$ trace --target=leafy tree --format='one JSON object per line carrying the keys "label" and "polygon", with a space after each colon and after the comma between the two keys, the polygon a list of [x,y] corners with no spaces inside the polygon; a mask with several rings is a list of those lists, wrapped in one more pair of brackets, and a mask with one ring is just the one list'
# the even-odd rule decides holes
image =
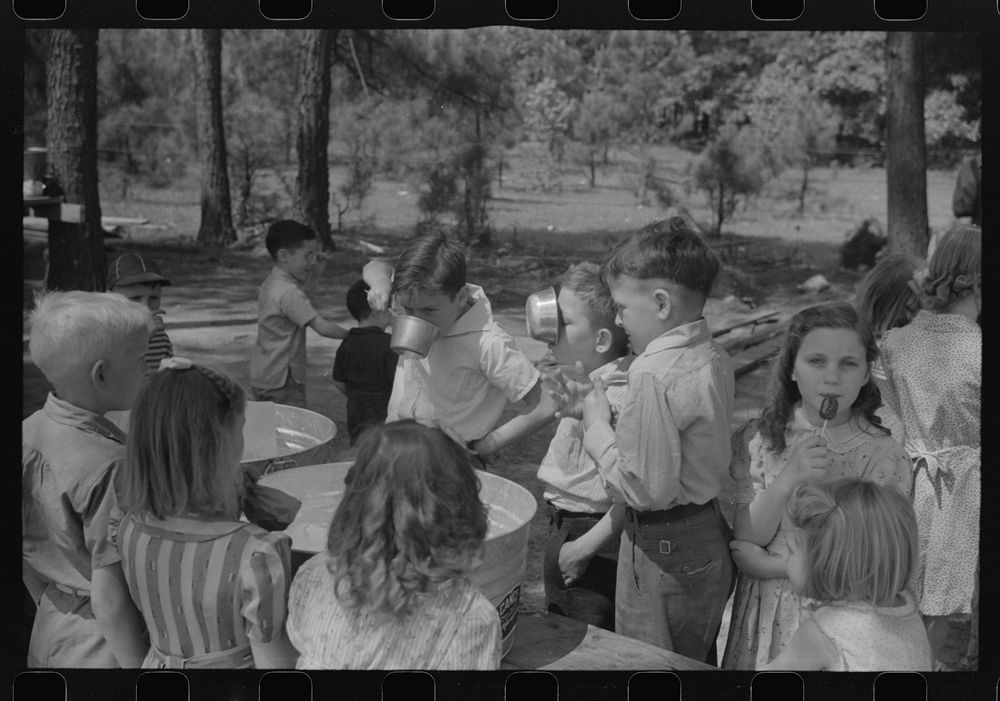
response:
{"label": "leafy tree", "polygon": [[268,100],[252,93],[244,93],[226,109],[226,131],[231,178],[237,194],[237,224],[242,227],[254,223],[258,214],[266,219],[274,214],[266,204],[257,195],[255,186],[259,176],[264,170],[276,166],[280,157],[282,140],[284,133],[284,120],[282,112]]}
{"label": "leafy tree", "polygon": [[559,87],[553,78],[544,78],[530,89],[525,99],[524,106],[525,132],[530,139],[539,141],[547,146],[548,152],[558,162],[563,161],[567,140],[570,134],[579,103]]}
{"label": "leafy tree", "polygon": [[98,186],[97,153],[97,53],[98,29],[53,29],[48,44],[46,91],[47,99],[46,140],[50,165],[69,202],[83,205],[83,221],[78,225],[74,223],[54,223],[50,228],[48,238],[49,255],[46,282],[47,289],[103,291],[105,287],[105,259]]}
{"label": "leafy tree", "polygon": [[729,125],[722,129],[718,135],[702,154],[695,166],[694,177],[696,186],[707,194],[710,206],[713,210],[713,230],[716,235],[721,235],[724,220],[732,214],[740,197],[746,197],[759,192],[764,183],[763,166],[754,150],[752,136],[748,130]]}
{"label": "leafy tree", "polygon": [[223,117],[221,67],[222,31],[217,29],[193,30],[192,42],[195,56],[195,73],[199,142],[202,163],[201,220],[197,240],[203,244],[226,245],[237,240],[232,220],[225,133]]}
{"label": "leafy tree", "polygon": [[817,94],[813,72],[801,61],[786,54],[781,55],[761,72],[746,111],[753,132],[761,145],[764,160],[775,175],[790,165],[801,168],[802,174],[798,200],[798,215],[803,216],[805,209],[805,199],[808,191],[810,169],[819,162],[825,152],[833,149],[835,132],[835,113]]}

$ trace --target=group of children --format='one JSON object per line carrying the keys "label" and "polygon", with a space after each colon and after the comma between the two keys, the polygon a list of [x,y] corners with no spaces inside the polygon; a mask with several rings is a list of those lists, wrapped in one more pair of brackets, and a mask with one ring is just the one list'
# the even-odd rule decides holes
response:
{"label": "group of children", "polygon": [[[943,237],[927,269],[884,285],[888,262],[871,272],[855,304],[823,304],[803,310],[789,321],[761,416],[733,432],[734,365],[712,336],[702,311],[721,264],[686,220],[675,218],[643,228],[603,262],[572,265],[558,283],[559,330],[546,367],[531,364],[495,320],[485,291],[467,281],[463,248],[437,233],[418,238],[392,263],[372,261],[347,296],[359,328],[349,330],[318,315],[307,297],[312,273],[322,262],[312,230],[295,222],[277,222],[266,237],[275,268],[260,289],[258,338],[251,357],[252,397],[299,405],[305,402],[305,327],[341,339],[332,378],[347,393],[349,434],[358,451],[329,531],[327,547],[292,574],[289,536],[239,520],[246,482],[238,478],[246,394],[225,374],[180,358],[167,358],[150,375],[144,359],[155,324],[149,309],[111,293],[52,293],[38,300],[32,319],[31,354],[55,390],[23,426],[24,580],[37,607],[28,666],[86,666],[496,669],[500,658],[500,617],[467,577],[479,563],[488,522],[473,464],[558,418],[553,439],[539,467],[550,523],[543,570],[547,609],[713,664],[726,601],[735,591],[724,669],[932,670],[949,616],[974,612],[978,571],[981,230],[960,225]],[[435,324],[439,335],[425,357],[396,357],[384,329],[398,311]],[[730,478],[737,484],[731,528],[719,497]],[[103,413],[132,409],[127,437]]]}

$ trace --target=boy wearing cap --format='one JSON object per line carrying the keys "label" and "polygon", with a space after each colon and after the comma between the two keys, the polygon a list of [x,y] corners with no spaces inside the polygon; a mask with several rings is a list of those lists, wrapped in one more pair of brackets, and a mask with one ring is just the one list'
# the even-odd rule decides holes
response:
{"label": "boy wearing cap", "polygon": [[158,370],[161,359],[172,357],[173,353],[171,341],[165,331],[161,306],[161,288],[173,282],[164,276],[155,261],[138,253],[126,253],[119,256],[112,262],[108,272],[107,285],[108,291],[120,294],[130,300],[146,306],[152,313],[155,327],[150,336],[148,349],[144,357],[148,368],[152,371]]}

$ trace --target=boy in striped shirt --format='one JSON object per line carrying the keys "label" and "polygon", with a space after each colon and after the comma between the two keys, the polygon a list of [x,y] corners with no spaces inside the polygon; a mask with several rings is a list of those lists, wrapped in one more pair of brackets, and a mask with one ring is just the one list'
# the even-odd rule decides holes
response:
{"label": "boy in striped shirt", "polygon": [[152,312],[155,327],[150,336],[148,348],[144,358],[150,371],[158,370],[161,359],[173,357],[172,343],[166,333],[161,306],[161,288],[173,283],[162,274],[160,268],[153,260],[136,253],[126,253],[117,257],[110,265],[107,280],[107,291],[121,294],[131,301],[137,302],[145,306]]}

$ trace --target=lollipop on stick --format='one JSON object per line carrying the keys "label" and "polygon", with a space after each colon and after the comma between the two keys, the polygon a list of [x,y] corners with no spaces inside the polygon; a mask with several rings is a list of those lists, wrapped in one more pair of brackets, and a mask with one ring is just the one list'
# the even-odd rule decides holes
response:
{"label": "lollipop on stick", "polygon": [[824,437],[828,439],[826,431],[828,421],[836,416],[838,409],[837,397],[833,395],[823,395],[823,399],[820,410],[820,416],[824,421],[821,432]]}

